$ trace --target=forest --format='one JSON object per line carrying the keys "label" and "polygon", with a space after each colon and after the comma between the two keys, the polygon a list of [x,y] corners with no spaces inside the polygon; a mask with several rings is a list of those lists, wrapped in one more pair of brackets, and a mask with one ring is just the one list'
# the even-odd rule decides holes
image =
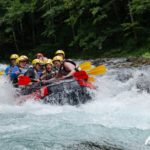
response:
{"label": "forest", "polygon": [[32,58],[35,53],[42,52],[50,57],[52,57],[54,53],[57,49],[63,49],[67,53],[67,57],[76,58],[90,58],[118,56],[135,55],[141,55],[146,52],[150,51],[150,0],[0,0],[0,60],[8,59],[10,54],[13,53],[25,54]]}

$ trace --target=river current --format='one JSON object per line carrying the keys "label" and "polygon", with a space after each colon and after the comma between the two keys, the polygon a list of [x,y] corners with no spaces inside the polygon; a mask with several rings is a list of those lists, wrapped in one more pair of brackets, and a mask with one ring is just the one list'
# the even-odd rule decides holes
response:
{"label": "river current", "polygon": [[[29,101],[20,105],[16,104],[15,90],[7,80],[5,76],[0,76],[0,149],[7,150],[98,150],[103,149],[146,150],[150,150],[150,95],[149,91],[150,85],[150,66],[146,66],[135,68],[117,68],[109,66],[106,75],[98,76],[95,83],[98,88],[94,93],[92,101],[86,103],[78,106],[68,106],[70,105],[59,106],[43,104],[39,102]],[[4,69],[7,66],[0,64],[0,71]]]}

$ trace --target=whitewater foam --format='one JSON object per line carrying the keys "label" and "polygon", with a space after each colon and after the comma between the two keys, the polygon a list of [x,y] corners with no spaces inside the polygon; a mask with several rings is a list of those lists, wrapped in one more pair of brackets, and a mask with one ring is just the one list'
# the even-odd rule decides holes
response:
{"label": "whitewater foam", "polygon": [[[149,79],[150,67],[143,67],[141,68],[137,68],[129,69],[125,68],[121,69],[115,69],[109,68],[106,75],[97,77],[96,80],[97,80],[96,85],[99,88],[95,91],[95,95],[93,97],[93,101],[87,103],[79,106],[78,107],[65,105],[65,106],[54,106],[43,104],[39,102],[36,102],[31,99],[24,103],[20,105],[16,105],[15,89],[12,87],[11,83],[7,81],[6,77],[2,76],[0,78],[0,120],[2,121],[0,124],[0,133],[7,134],[9,136],[11,131],[15,132],[20,129],[20,135],[16,135],[24,138],[25,130],[29,129],[31,130],[27,131],[35,137],[36,133],[38,137],[40,135],[44,138],[49,138],[53,141],[54,140],[60,140],[60,143],[65,142],[66,144],[66,140],[70,135],[70,140],[75,141],[93,140],[94,141],[104,140],[111,143],[116,144],[120,143],[124,147],[130,149],[139,149],[143,148],[144,143],[149,146],[149,138],[147,138],[150,134],[150,94],[145,90],[138,88],[136,84],[141,84],[146,83]],[[37,126],[43,134],[37,132]],[[53,148],[58,146],[56,144]],[[142,80],[142,83],[138,82]],[[46,130],[42,129],[46,127]],[[144,149],[148,149],[145,146]],[[1,140],[4,141],[3,137]],[[1,141],[0,145],[2,145]]]}

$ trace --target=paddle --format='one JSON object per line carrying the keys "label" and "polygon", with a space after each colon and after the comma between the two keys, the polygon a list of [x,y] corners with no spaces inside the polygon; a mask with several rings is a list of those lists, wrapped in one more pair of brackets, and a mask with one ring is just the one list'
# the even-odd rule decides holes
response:
{"label": "paddle", "polygon": [[95,78],[93,76],[89,76],[88,78],[88,82],[95,82]]}
{"label": "paddle", "polygon": [[99,66],[94,68],[87,72],[89,75],[100,75],[106,73],[106,66],[102,65]]}
{"label": "paddle", "polygon": [[[106,73],[106,67],[103,65],[96,67],[92,69],[91,70],[92,67],[91,62],[87,62],[89,61],[85,62],[79,65],[79,67],[83,70],[85,70],[89,72],[86,72],[90,75],[98,75]],[[94,82],[95,81],[94,77],[89,77],[88,80],[90,82]],[[82,72],[82,74],[80,73],[79,72],[78,77],[79,75],[80,74],[80,79],[83,74]],[[89,69],[90,71],[88,71]]]}
{"label": "paddle", "polygon": [[[106,73],[106,67],[103,65],[101,65],[92,69],[86,73],[85,71],[80,71],[75,73],[74,76],[77,81],[81,81],[81,80],[85,82],[86,79],[88,82],[95,82],[95,78],[92,76],[88,76],[88,74],[91,75],[98,75]],[[78,82],[81,86],[85,86],[87,85],[79,82]]]}
{"label": "paddle", "polygon": [[93,67],[92,66],[91,62],[85,62],[79,65],[79,67],[83,70],[89,70]]}
{"label": "paddle", "polygon": [[0,75],[4,75],[4,72],[2,71],[0,71]]}

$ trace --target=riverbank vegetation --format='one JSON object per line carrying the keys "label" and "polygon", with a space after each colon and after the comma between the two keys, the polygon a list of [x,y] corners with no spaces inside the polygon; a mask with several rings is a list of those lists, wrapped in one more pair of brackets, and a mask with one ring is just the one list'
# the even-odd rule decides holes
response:
{"label": "riverbank vegetation", "polygon": [[56,49],[64,49],[67,53],[68,57],[79,58],[111,57],[130,56],[128,55],[141,56],[147,56],[150,49],[150,20],[149,22],[150,14],[150,0],[4,0],[6,1],[0,0],[0,59],[7,59],[10,53],[14,53],[26,54],[32,57],[37,52],[42,52],[51,57]]}

